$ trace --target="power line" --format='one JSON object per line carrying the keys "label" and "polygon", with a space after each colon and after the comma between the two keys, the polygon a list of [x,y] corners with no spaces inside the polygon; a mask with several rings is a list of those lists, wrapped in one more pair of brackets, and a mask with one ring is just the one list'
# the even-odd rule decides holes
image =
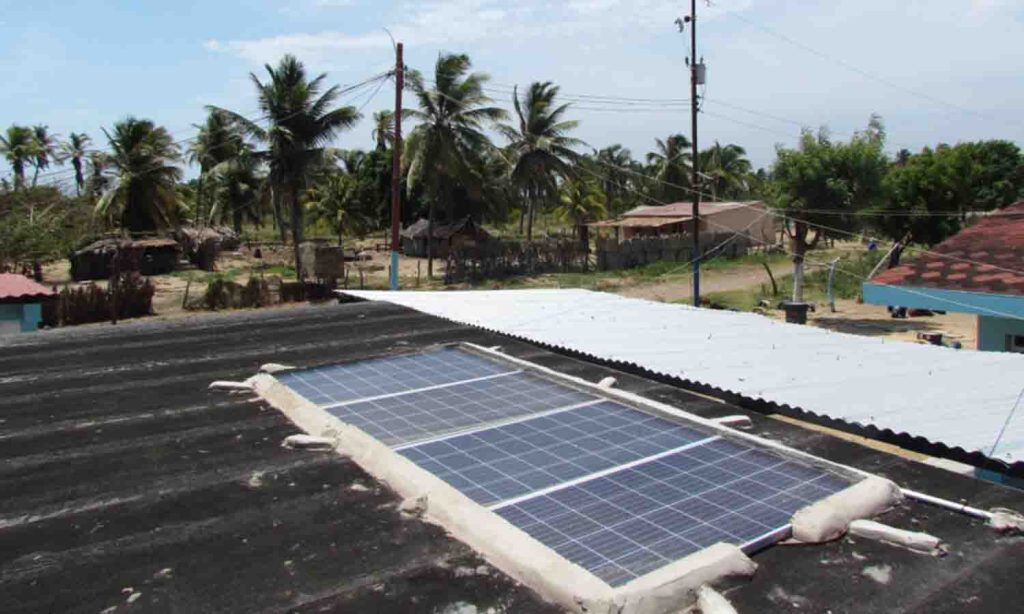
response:
{"label": "power line", "polygon": [[737,11],[729,9],[711,0],[707,0],[709,5],[721,9],[724,13],[741,21],[769,35],[819,58],[836,64],[867,79],[875,81],[891,88],[941,106],[989,120],[994,120],[1013,125],[1019,128],[1019,124],[998,119],[929,94],[912,89],[870,71],[861,68],[851,63],[796,40],[757,21],[748,18]]}

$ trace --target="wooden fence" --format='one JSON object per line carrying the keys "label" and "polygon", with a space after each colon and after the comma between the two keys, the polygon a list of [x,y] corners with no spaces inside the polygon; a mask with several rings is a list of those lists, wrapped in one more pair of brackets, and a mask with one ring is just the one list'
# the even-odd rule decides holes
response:
{"label": "wooden fence", "polygon": [[581,272],[590,269],[590,255],[577,239],[551,238],[533,242],[490,240],[478,245],[458,247],[451,250],[447,260],[445,283],[477,282],[488,279],[502,279],[510,277],[562,272]]}

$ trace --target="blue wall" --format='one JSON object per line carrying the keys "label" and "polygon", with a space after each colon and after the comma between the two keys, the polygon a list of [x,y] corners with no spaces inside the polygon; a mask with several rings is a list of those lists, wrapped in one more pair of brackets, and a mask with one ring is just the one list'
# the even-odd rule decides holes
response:
{"label": "blue wall", "polygon": [[863,296],[866,303],[974,314],[979,315],[978,340],[978,349],[986,351],[1006,351],[1006,335],[1024,335],[1024,297],[1020,296],[936,289],[930,288],[893,286],[865,283],[863,287]]}
{"label": "blue wall", "polygon": [[41,305],[37,303],[29,304],[0,304],[0,322],[17,322],[20,327],[21,332],[29,332],[36,331],[40,322],[42,321],[42,314]]}
{"label": "blue wall", "polygon": [[1024,336],[1024,320],[1018,320],[986,316],[979,316],[978,337],[978,349],[988,351],[1007,351],[1007,335],[1017,335]]}

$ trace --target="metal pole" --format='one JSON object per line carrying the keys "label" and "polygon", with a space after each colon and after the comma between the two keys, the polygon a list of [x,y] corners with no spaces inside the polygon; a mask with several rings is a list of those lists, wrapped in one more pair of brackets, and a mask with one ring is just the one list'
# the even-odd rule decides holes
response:
{"label": "metal pole", "polygon": [[404,85],[403,43],[396,43],[396,60],[395,77],[396,81],[394,123],[393,162],[391,188],[392,205],[391,212],[392,219],[391,236],[391,263],[389,275],[390,288],[393,292],[399,290],[399,251],[401,210],[400,183],[402,148],[402,136],[401,132],[402,118],[402,96]]}
{"label": "metal pole", "polygon": [[830,264],[828,280],[827,294],[831,312],[836,313],[834,290],[834,283],[836,268],[841,259],[836,257]]}
{"label": "metal pole", "polygon": [[700,292],[700,265],[702,257],[700,250],[700,218],[699,214],[700,194],[698,183],[699,179],[698,124],[698,101],[697,96],[698,74],[696,21],[696,0],[691,0],[691,13],[690,17],[691,31],[691,58],[690,62],[691,78],[691,88],[692,152],[691,167],[692,171],[691,188],[693,197],[692,214],[692,243],[693,293],[694,306],[699,307],[701,303]]}

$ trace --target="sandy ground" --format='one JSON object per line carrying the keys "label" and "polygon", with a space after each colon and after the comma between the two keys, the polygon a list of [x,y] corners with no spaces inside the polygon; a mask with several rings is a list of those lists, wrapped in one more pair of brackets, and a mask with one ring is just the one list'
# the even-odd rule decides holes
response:
{"label": "sandy ground", "polygon": [[[810,324],[840,332],[898,340],[916,342],[918,333],[931,332],[943,332],[946,344],[958,340],[965,349],[975,349],[977,342],[977,316],[958,313],[901,319],[892,319],[885,306],[862,304],[849,300],[839,300],[836,305],[837,313],[831,313],[827,305],[819,305],[816,312],[809,314]],[[784,313],[773,311],[772,316],[784,320]]]}
{"label": "sandy ground", "polygon": [[[701,275],[701,294],[741,290],[771,283],[766,272],[761,265],[751,265],[719,270],[710,270]],[[681,301],[692,297],[692,276],[687,275],[666,283],[653,283],[622,288],[617,293],[627,297],[667,302]]]}

